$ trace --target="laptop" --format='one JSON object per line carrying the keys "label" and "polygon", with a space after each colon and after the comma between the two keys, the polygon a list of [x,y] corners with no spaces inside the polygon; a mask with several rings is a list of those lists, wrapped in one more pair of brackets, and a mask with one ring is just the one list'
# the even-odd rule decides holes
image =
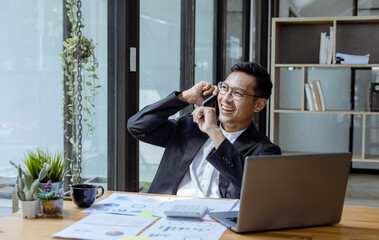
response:
{"label": "laptop", "polygon": [[352,153],[328,153],[326,154],[309,154],[287,155],[259,156],[246,157],[243,176],[240,203],[240,211],[212,212],[208,214],[232,230],[239,233],[305,227],[333,224],[340,221],[343,207],[346,189],[351,163]]}

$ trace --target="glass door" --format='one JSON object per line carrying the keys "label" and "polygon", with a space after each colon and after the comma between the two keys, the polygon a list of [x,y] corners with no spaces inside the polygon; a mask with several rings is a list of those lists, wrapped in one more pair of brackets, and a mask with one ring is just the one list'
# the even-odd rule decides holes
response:
{"label": "glass door", "polygon": [[230,73],[230,68],[235,64],[243,61],[243,17],[243,0],[226,0],[226,14],[225,18],[226,28],[225,39],[226,47],[225,52],[226,50],[225,59],[226,57],[225,64],[225,76],[227,77]]}
{"label": "glass door", "polygon": [[[148,105],[166,97],[172,92],[180,90],[180,39],[181,21],[180,17],[181,9],[181,1],[175,0],[140,0],[140,78],[139,83],[140,87],[139,94],[139,105],[141,109]],[[147,190],[154,176],[160,161],[164,149],[152,145],[139,142],[139,168],[140,184],[144,187],[143,191]]]}

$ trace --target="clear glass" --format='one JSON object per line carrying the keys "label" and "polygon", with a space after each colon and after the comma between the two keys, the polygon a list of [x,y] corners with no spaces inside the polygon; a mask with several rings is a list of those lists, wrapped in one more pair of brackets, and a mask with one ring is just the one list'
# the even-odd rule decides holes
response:
{"label": "clear glass", "polygon": [[378,16],[379,14],[379,1],[377,0],[358,0],[358,16]]}
{"label": "clear glass", "polygon": [[[227,0],[226,11],[226,37],[225,42],[226,40],[226,64],[225,69],[226,73],[225,76],[228,76],[231,72],[230,68],[235,64],[239,62],[242,62],[243,58],[242,52],[243,30],[243,0]],[[223,78],[219,80],[224,80]]]}
{"label": "clear glass", "polygon": [[379,159],[379,115],[368,115],[366,121],[366,137],[365,142],[366,150],[365,148],[367,158],[372,158]]}
{"label": "clear glass", "polygon": [[362,154],[362,130],[363,116],[361,115],[351,115],[353,126],[352,124],[353,129],[352,138],[352,142],[353,154],[358,155],[359,155],[360,158]]}
{"label": "clear glass", "polygon": [[[354,16],[354,1],[352,0],[290,0],[279,0],[279,17],[320,17],[343,16]],[[379,0],[358,0],[357,3],[358,3],[357,16],[375,16],[379,15]]]}
{"label": "clear glass", "polygon": [[[62,80],[63,74],[59,55],[63,49],[63,4],[62,0],[36,1],[27,1],[15,0],[1,3],[0,14],[0,25],[5,32],[0,37],[0,101],[0,151],[2,155],[0,162],[0,177],[16,177],[16,169],[8,163],[10,159],[17,163],[21,163],[26,150],[32,150],[36,147],[53,152],[58,151],[63,151],[63,120],[62,113],[63,95]],[[102,85],[97,96],[95,124],[97,127],[94,135],[89,139],[84,130],[83,149],[83,170],[82,177],[86,178],[97,177],[106,177],[107,173],[107,21],[107,0],[92,1],[84,0],[82,6],[82,14],[85,26],[82,33],[97,42],[96,53],[99,63],[97,74]]]}
{"label": "clear glass", "polygon": [[351,76],[351,72],[350,68],[308,68],[308,82],[316,80],[320,80],[322,89],[324,95],[326,110],[351,110],[351,92],[350,88]]}
{"label": "clear glass", "polygon": [[[340,16],[353,16],[353,0],[306,0],[308,1],[302,0],[279,0],[279,17],[317,17]],[[364,2],[364,0],[361,1]]]}
{"label": "clear glass", "polygon": [[41,201],[42,209],[42,217],[47,217],[52,218],[59,217],[63,215],[63,199],[58,199],[54,200],[39,200]]}
{"label": "clear glass", "polygon": [[204,0],[200,1],[196,1],[195,26],[195,84],[202,81],[213,82],[213,69],[214,65],[213,61],[214,49],[214,30],[215,26],[214,19],[214,0]]}
{"label": "clear glass", "polygon": [[279,113],[279,134],[278,132],[279,139],[279,145],[283,152],[343,152],[349,152],[349,140],[350,120],[350,116],[346,114],[313,114]]}
{"label": "clear glass", "polygon": [[18,164],[22,162],[26,150],[32,150],[36,147],[53,151],[63,151],[63,138],[62,99],[63,95],[62,88],[62,72],[59,54],[62,50],[63,29],[62,22],[63,5],[61,0],[39,1],[29,1],[16,0],[12,1],[2,1],[0,9],[0,25],[4,32],[0,36],[0,129],[0,151],[2,156],[0,160],[0,177],[16,177],[17,172],[15,168],[9,164],[10,160]]}
{"label": "clear glass", "polygon": [[301,98],[303,89],[301,88],[302,84],[302,68],[297,68],[290,67],[288,68],[280,68],[279,75],[280,73],[280,88],[276,88],[279,90],[279,96],[278,103],[280,109],[294,109],[301,110],[301,104],[302,100]]}
{"label": "clear glass", "polygon": [[379,72],[375,71],[373,71],[370,69],[356,69],[355,72],[355,76],[354,97],[354,108],[355,110],[364,111],[370,111],[370,104],[369,106],[370,98],[370,90],[371,82],[375,82],[378,81],[379,83]]}
{"label": "clear glass", "polygon": [[[179,0],[141,0],[140,3],[140,97],[139,101],[140,109],[146,106],[166,97],[172,92],[180,89],[180,13],[181,9]],[[162,148],[140,142],[139,147],[139,170],[140,182],[147,183],[151,182],[154,176],[162,156],[164,148]]]}
{"label": "clear glass", "polygon": [[108,107],[107,96],[107,77],[108,73],[107,52],[108,43],[107,40],[108,36],[107,31],[108,26],[107,23],[108,18],[107,13],[108,0],[97,0],[95,1],[87,0],[82,1],[82,15],[84,19],[85,28],[83,30],[83,34],[89,38],[92,38],[97,45],[96,48],[95,53],[99,63],[99,66],[96,73],[99,78],[98,82],[102,87],[98,89],[99,93],[96,97],[95,106],[95,123],[96,129],[93,135],[88,136],[87,131],[84,131],[83,144],[82,178],[88,179],[97,178],[92,181],[95,182],[107,183],[107,147],[108,125],[107,118],[108,114],[107,111]]}

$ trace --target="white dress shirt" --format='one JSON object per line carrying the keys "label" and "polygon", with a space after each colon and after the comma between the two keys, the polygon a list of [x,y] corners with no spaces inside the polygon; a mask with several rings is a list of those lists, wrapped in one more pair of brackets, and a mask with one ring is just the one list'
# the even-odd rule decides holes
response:
{"label": "white dress shirt", "polygon": [[[181,182],[178,187],[177,195],[188,196],[204,197],[219,198],[220,196],[218,182],[219,184],[219,173],[206,159],[206,158],[214,147],[213,141],[209,138],[203,145],[195,156],[194,159]],[[225,137],[233,144],[236,139],[240,136],[245,129],[237,132],[226,132],[220,124],[220,128]]]}

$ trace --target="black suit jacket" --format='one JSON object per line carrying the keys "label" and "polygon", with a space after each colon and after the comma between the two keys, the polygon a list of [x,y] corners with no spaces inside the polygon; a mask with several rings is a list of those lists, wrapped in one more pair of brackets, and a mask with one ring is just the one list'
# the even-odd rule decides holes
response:
{"label": "black suit jacket", "polygon": [[[177,189],[194,158],[197,152],[208,138],[208,135],[202,132],[194,122],[190,113],[178,118],[177,120],[168,118],[189,105],[175,97],[179,93],[174,92],[166,98],[146,107],[129,119],[127,127],[130,133],[137,139],[141,141],[166,148],[159,166],[148,192],[152,193],[169,194],[176,194]],[[217,150],[213,149],[206,159],[220,172],[219,183],[219,188],[221,196],[225,198],[239,198],[242,181],[244,162],[246,156],[282,154],[280,148],[269,141],[267,137],[262,135],[257,131],[252,121],[252,123],[236,140],[233,144],[226,138]]]}

